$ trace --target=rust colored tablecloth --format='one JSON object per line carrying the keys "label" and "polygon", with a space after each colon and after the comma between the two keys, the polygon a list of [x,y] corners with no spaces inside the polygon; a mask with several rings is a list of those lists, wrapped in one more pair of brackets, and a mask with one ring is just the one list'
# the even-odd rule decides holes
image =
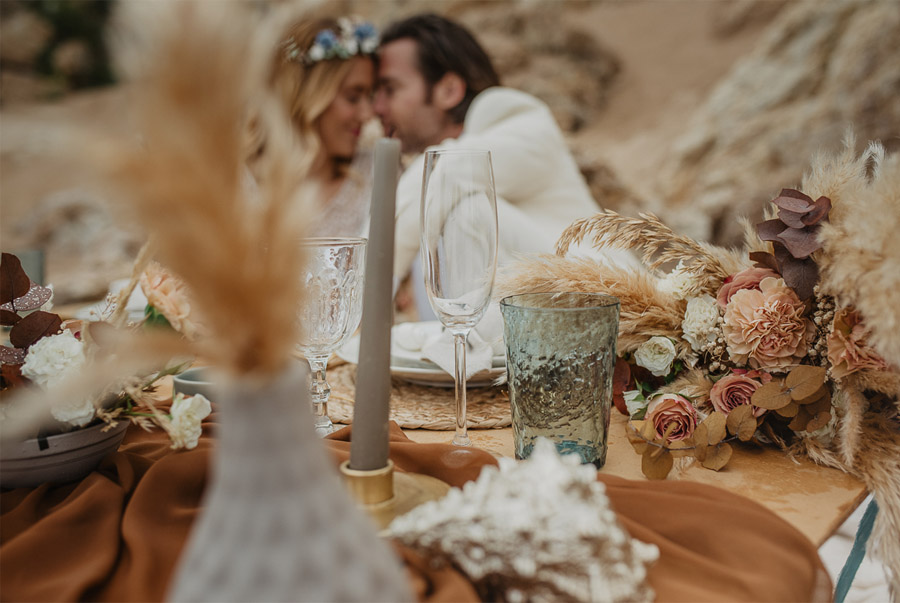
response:
{"label": "rust colored tablecloth", "polygon": [[[3,491],[0,495],[0,596],[4,601],[162,601],[183,545],[197,513],[215,440],[210,435],[215,413],[204,424],[204,436],[195,450],[171,452],[164,434],[130,427],[123,445],[82,482]],[[660,547],[661,557],[649,574],[659,601],[797,601],[830,599],[831,585],[813,544],[787,523],[754,502],[716,488],[684,482],[639,482],[603,476],[611,502],[632,536]],[[426,473],[456,486],[476,477],[483,466],[496,462],[486,451],[461,449],[448,445],[413,444],[396,426],[391,427],[391,457],[400,470]],[[421,601],[477,601],[476,592],[461,574],[450,568],[436,570],[413,551],[397,545],[396,549],[406,565],[412,585]],[[326,442],[339,462],[349,456],[349,428],[336,433]]]}

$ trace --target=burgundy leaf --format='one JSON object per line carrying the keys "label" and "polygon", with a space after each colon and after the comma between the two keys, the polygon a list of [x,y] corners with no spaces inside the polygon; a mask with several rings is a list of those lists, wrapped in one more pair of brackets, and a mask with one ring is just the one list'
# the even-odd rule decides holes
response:
{"label": "burgundy leaf", "polygon": [[802,213],[809,211],[813,202],[810,197],[799,191],[792,189],[782,189],[781,193],[771,202],[780,208]]}
{"label": "burgundy leaf", "polygon": [[785,224],[790,227],[800,229],[804,228],[805,224],[803,218],[807,215],[806,213],[790,211],[791,210],[780,209],[778,214],[779,219]]}
{"label": "burgundy leaf", "polygon": [[779,273],[779,265],[774,255],[766,252],[750,252],[749,257],[759,268],[768,268]]}
{"label": "burgundy leaf", "polygon": [[4,309],[0,309],[0,325],[5,326],[11,326],[17,323],[22,318],[14,312]]}
{"label": "burgundy leaf", "polygon": [[36,311],[21,319],[11,330],[9,335],[10,341],[15,347],[22,348],[26,348],[45,336],[53,335],[59,332],[62,322],[58,315],[41,311]]}
{"label": "burgundy leaf", "polygon": [[618,358],[615,363],[613,377],[613,402],[617,410],[623,414],[629,416],[628,410],[623,395],[631,380],[631,372],[628,362],[622,358]]}
{"label": "burgundy leaf", "polygon": [[775,242],[773,246],[774,252],[774,256],[776,260],[778,268],[778,272],[782,274],[785,263],[794,259],[793,257],[783,244],[779,242]]}
{"label": "burgundy leaf", "polygon": [[52,298],[52,289],[39,285],[31,281],[31,287],[27,293],[17,298],[12,302],[8,302],[0,305],[0,309],[3,309],[18,312],[33,310],[39,308]]}
{"label": "burgundy leaf", "polygon": [[786,228],[784,223],[779,219],[771,219],[757,224],[757,233],[761,240],[766,241],[779,241],[779,236]]}
{"label": "burgundy leaf", "polygon": [[791,287],[801,300],[809,299],[814,294],[814,288],[819,276],[817,264],[810,258],[800,259],[789,258],[784,265],[784,269],[782,273],[786,284]]}
{"label": "burgundy leaf", "polygon": [[3,363],[0,367],[0,381],[2,381],[2,388],[8,388],[16,387],[28,383],[27,379],[21,374],[21,363]]}
{"label": "burgundy leaf", "polygon": [[9,303],[27,293],[31,286],[31,281],[22,267],[19,259],[15,255],[3,252],[0,262],[0,303]]}
{"label": "burgundy leaf", "polygon": [[20,364],[24,361],[26,354],[26,350],[17,348],[13,348],[6,346],[0,346],[0,363],[5,364]]}
{"label": "burgundy leaf", "polygon": [[816,224],[823,219],[827,219],[828,214],[832,206],[831,200],[827,197],[821,195],[814,203],[813,209],[801,219],[804,225],[812,225]]}
{"label": "burgundy leaf", "polygon": [[809,228],[805,229],[800,229],[790,228],[781,233],[778,238],[785,246],[794,258],[801,259],[807,257],[817,250],[821,248],[818,238],[818,229]]}

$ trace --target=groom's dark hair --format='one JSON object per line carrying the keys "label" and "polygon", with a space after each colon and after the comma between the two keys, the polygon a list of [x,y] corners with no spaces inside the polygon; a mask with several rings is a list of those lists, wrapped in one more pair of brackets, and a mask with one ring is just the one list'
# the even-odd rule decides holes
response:
{"label": "groom's dark hair", "polygon": [[421,14],[390,24],[381,34],[381,45],[402,39],[411,39],[416,42],[418,50],[418,69],[428,84],[427,102],[431,102],[431,89],[446,73],[454,73],[462,78],[466,86],[465,98],[448,113],[455,123],[462,123],[473,99],[483,90],[501,83],[488,55],[470,32],[459,24],[436,14]]}

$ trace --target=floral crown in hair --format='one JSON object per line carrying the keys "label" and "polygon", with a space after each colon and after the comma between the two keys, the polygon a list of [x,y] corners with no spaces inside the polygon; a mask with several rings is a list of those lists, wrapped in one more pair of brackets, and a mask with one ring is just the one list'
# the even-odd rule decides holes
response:
{"label": "floral crown in hair", "polygon": [[339,34],[330,28],[323,29],[317,34],[311,47],[304,53],[291,36],[283,44],[286,59],[308,65],[324,60],[335,59],[347,59],[353,56],[374,53],[377,48],[379,41],[378,32],[371,23],[352,18],[339,18],[338,22]]}

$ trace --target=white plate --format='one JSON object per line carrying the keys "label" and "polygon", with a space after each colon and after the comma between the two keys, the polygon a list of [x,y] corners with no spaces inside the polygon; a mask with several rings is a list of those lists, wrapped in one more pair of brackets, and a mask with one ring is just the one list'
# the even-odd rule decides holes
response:
{"label": "white plate", "polygon": [[[391,374],[414,384],[441,387],[454,387],[454,377],[429,360],[422,358],[420,353],[405,349],[396,344],[396,330],[399,325],[395,325],[392,329]],[[492,368],[475,374],[467,380],[467,387],[479,387],[490,386],[494,380],[505,373],[505,356],[494,356]],[[352,337],[336,354],[339,358],[354,364],[358,363],[360,338],[359,334]],[[424,329],[428,335],[440,332],[441,323],[437,321],[415,323]]]}

